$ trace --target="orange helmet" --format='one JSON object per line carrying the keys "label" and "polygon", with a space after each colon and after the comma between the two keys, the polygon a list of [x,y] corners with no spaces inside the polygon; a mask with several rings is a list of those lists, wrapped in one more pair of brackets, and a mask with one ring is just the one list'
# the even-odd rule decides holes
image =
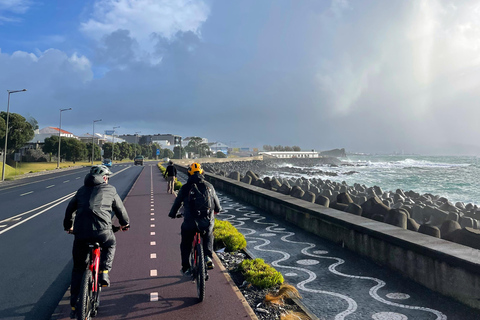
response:
{"label": "orange helmet", "polygon": [[202,169],[200,164],[198,163],[192,163],[189,167],[188,171],[189,175],[193,175],[195,172],[199,172],[201,174],[203,173],[203,169]]}

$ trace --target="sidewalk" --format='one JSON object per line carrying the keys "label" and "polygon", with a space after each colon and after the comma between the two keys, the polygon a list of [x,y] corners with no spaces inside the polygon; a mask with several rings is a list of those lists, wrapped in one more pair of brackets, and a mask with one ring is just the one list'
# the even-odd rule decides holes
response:
{"label": "sidewalk", "polygon": [[[232,281],[215,254],[214,257],[215,269],[209,271],[210,278],[207,284],[205,301],[199,303],[197,299],[196,285],[180,274],[180,227],[182,219],[168,219],[168,213],[175,197],[166,192],[167,185],[157,167],[147,164],[125,200],[125,205],[130,217],[132,228],[127,232],[116,233],[117,247],[113,268],[110,274],[112,285],[102,290],[100,308],[96,319],[185,319],[189,318],[204,319],[258,319]],[[69,292],[67,292],[51,319],[69,319]]]}

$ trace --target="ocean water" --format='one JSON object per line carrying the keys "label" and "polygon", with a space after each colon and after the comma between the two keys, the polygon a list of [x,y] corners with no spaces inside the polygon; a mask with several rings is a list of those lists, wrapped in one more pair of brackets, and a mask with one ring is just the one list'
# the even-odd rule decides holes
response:
{"label": "ocean water", "polygon": [[[383,191],[395,191],[399,189],[406,191],[412,190],[421,194],[426,193],[442,196],[454,203],[459,202],[470,203],[480,205],[480,159],[476,157],[448,156],[393,155],[350,155],[342,160],[343,166],[338,167],[318,166],[311,169],[337,174],[337,176],[331,176],[320,172],[304,176],[308,178],[320,178],[324,180],[328,179],[337,182],[345,182],[352,187],[356,183],[371,187],[375,185],[381,187]],[[284,174],[280,175],[288,177],[293,175]]]}

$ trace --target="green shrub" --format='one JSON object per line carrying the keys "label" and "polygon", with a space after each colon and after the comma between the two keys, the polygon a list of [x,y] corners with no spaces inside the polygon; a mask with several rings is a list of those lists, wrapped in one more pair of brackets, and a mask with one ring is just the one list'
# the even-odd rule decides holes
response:
{"label": "green shrub", "polygon": [[174,190],[179,190],[182,186],[183,185],[180,181],[176,180],[174,186]]}
{"label": "green shrub", "polygon": [[157,165],[160,170],[163,176],[164,175],[165,175],[166,168],[164,167],[159,163]]}
{"label": "green shrub", "polygon": [[250,282],[253,285],[260,288],[270,288],[283,283],[284,280],[282,274],[266,263],[265,263],[263,259],[257,258],[252,260],[246,259],[239,265],[239,269],[245,277],[246,281]]}
{"label": "green shrub", "polygon": [[215,244],[217,247],[221,246],[225,246],[227,252],[232,252],[237,251],[246,248],[246,242],[245,238],[230,222],[226,221],[215,219],[214,232],[213,230]]}

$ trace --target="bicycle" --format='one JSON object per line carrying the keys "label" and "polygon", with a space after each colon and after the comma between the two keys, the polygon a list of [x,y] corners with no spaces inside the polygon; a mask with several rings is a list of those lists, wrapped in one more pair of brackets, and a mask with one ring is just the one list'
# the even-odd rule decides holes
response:
{"label": "bicycle", "polygon": [[[90,251],[87,257],[88,264],[82,278],[81,287],[76,305],[76,315],[78,320],[88,320],[97,315],[99,303],[99,296],[102,288],[98,284],[98,279],[101,247],[99,243],[97,242],[89,244]],[[119,231],[122,227],[112,226],[113,232]],[[127,230],[130,227],[128,226],[123,230]]]}
{"label": "bicycle", "polygon": [[[192,247],[189,258],[190,262],[191,278],[193,282],[196,282],[198,299],[201,303],[205,297],[206,286],[206,282],[209,278],[203,250],[202,237],[201,233],[197,230],[193,238]],[[178,213],[174,218],[182,218],[184,214]]]}
{"label": "bicycle", "polygon": [[208,274],[203,250],[202,239],[200,232],[196,231],[192,245],[192,250],[190,254],[190,262],[192,274],[192,281],[196,281],[197,290],[197,294],[200,302],[204,301],[206,288],[206,283],[205,283],[208,279]]}

